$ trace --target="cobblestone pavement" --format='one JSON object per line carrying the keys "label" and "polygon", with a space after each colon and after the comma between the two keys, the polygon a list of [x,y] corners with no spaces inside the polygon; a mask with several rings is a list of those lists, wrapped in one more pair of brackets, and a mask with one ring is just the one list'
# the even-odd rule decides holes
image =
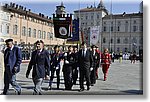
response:
{"label": "cobblestone pavement", "polygon": [[[125,60],[121,63],[118,62],[120,61],[115,60],[115,62],[111,65],[109,70],[108,79],[105,81],[103,81],[103,74],[100,66],[99,71],[99,77],[96,84],[94,86],[93,85],[89,91],[87,91],[79,92],[79,80],[77,81],[77,85],[74,85],[71,91],[68,91],[64,90],[64,86],[63,73],[61,73],[61,81],[60,88],[58,91],[56,88],[56,78],[54,79],[53,88],[52,90],[47,90],[48,85],[48,81],[46,80],[44,80],[44,82],[42,86],[42,89],[43,95],[48,95],[52,94],[57,95],[132,95],[143,94],[143,79],[142,75],[143,71],[142,63],[138,62],[138,60],[135,64],[131,64],[130,61],[126,60]],[[22,89],[22,94],[27,94],[32,95],[34,86],[31,77],[31,73],[29,79],[25,78],[25,75],[27,68],[28,63],[25,63],[21,64],[21,71],[17,76],[17,82],[21,85]],[[10,87],[9,94],[15,94],[15,92],[12,87]],[[2,86],[3,86],[3,81],[1,81]],[[2,87],[1,88],[0,90],[2,91]],[[85,87],[86,89],[86,86]]]}

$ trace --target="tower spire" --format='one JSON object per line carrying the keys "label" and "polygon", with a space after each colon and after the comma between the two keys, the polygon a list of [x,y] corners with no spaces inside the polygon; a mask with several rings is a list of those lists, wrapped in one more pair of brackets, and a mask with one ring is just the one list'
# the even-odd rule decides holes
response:
{"label": "tower spire", "polygon": [[102,0],[100,0],[100,3],[99,3],[97,8],[104,9],[105,7]]}
{"label": "tower spire", "polygon": [[61,1],[61,6],[64,6],[63,1]]}

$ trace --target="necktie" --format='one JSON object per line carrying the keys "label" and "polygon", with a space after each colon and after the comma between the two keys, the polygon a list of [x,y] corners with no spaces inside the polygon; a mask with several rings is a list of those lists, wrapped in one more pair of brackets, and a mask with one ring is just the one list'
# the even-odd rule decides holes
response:
{"label": "necktie", "polygon": [[84,49],[82,52],[82,56],[84,57]]}

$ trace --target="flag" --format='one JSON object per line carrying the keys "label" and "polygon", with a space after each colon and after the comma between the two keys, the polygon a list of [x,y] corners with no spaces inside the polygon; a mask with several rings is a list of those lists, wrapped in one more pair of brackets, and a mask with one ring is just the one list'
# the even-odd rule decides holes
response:
{"label": "flag", "polygon": [[96,45],[98,43],[99,39],[99,27],[97,26],[93,27],[91,27],[90,32],[90,45]]}
{"label": "flag", "polygon": [[79,41],[79,19],[75,19],[73,20],[72,33],[72,37],[70,39],[69,37],[67,41]]}
{"label": "flag", "polygon": [[71,20],[72,21],[71,17],[59,17],[61,18],[55,17],[53,20],[54,25],[54,29],[55,37],[58,38],[66,39],[71,37],[72,33],[71,35],[72,31],[71,33],[71,26],[70,28],[71,24]]}

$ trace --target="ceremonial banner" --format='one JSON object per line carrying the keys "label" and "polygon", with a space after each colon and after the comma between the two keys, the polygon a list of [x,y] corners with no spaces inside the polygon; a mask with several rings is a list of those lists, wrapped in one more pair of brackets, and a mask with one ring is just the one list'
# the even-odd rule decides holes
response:
{"label": "ceremonial banner", "polygon": [[75,19],[73,20],[72,33],[72,38],[68,38],[67,42],[68,41],[79,41],[79,19]]}
{"label": "ceremonial banner", "polygon": [[97,26],[93,27],[91,27],[90,32],[90,45],[96,45],[98,43],[99,37],[99,27]]}
{"label": "ceremonial banner", "polygon": [[55,37],[58,38],[66,39],[71,37],[72,34],[70,33],[72,33],[71,30],[72,32],[71,27],[72,29],[71,24],[71,18],[69,17],[59,18],[55,17],[53,20],[54,25],[54,29]]}

